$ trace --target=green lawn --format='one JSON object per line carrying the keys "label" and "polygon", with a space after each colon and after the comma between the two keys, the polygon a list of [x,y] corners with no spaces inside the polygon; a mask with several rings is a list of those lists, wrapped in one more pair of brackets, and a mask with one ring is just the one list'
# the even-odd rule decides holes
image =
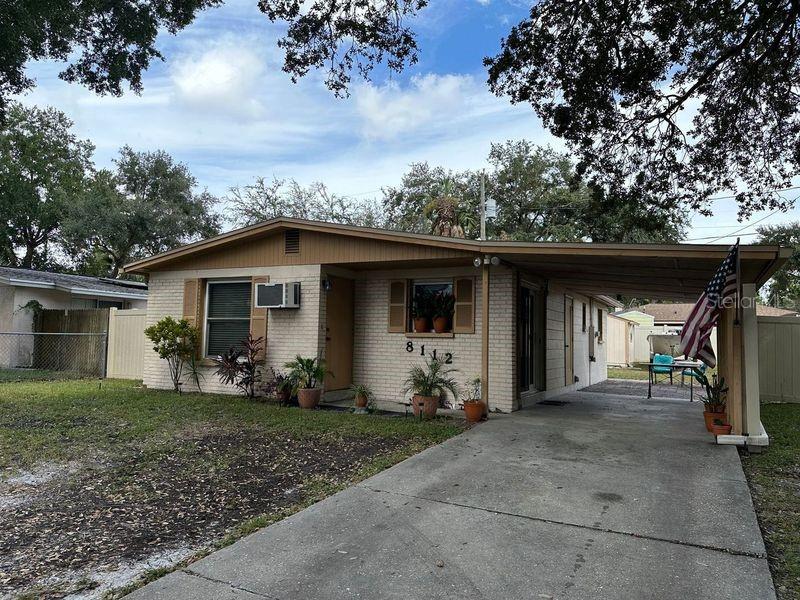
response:
{"label": "green lawn", "polygon": [[[129,561],[142,561],[178,548],[186,561],[281,518],[417,452],[463,431],[463,421],[442,419],[426,422],[408,418],[286,408],[233,396],[184,394],[144,389],[133,381],[73,381],[8,383],[0,385],[0,505],[4,505],[4,519],[0,523],[0,546],[7,550],[0,557],[0,596],[60,596],[89,590],[108,595],[102,574]],[[159,573],[175,564],[175,560],[159,568]]]}
{"label": "green lawn", "polygon": [[57,371],[41,369],[0,369],[0,383],[4,383],[26,381],[50,381],[82,378],[79,374],[69,371]]}
{"label": "green lawn", "polygon": [[743,456],[742,463],[750,485],[756,510],[765,540],[771,569],[779,600],[800,600],[800,404],[764,404],[762,408],[762,421],[770,437],[770,446],[763,453]]}
{"label": "green lawn", "polygon": [[[637,363],[629,367],[608,367],[608,377],[614,379],[619,379],[640,380],[647,381],[648,377],[648,371],[647,367]],[[680,380],[680,371],[675,371],[673,376],[678,383]],[[716,372],[716,369],[708,369],[706,372],[709,377]],[[665,376],[659,375],[659,381]]]}

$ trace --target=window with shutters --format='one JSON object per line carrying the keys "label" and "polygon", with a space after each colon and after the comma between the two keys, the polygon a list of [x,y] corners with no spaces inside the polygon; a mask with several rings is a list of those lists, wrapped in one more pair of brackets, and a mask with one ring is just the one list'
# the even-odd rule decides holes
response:
{"label": "window with shutters", "polygon": [[474,278],[466,277],[452,279],[408,280],[394,280],[389,282],[389,332],[405,333],[409,335],[451,335],[455,333],[474,333],[475,307]]}
{"label": "window with shutters", "polygon": [[205,330],[205,356],[217,356],[222,354],[232,347],[237,348],[241,347],[241,342],[246,339],[250,330],[251,308],[251,280],[227,281],[208,281],[206,291]]}

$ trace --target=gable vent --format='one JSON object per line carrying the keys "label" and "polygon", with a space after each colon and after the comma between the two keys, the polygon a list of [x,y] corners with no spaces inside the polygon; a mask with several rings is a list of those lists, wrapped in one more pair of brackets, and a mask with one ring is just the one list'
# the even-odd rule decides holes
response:
{"label": "gable vent", "polygon": [[285,231],[284,236],[284,248],[285,254],[295,254],[300,252],[300,229],[290,229]]}

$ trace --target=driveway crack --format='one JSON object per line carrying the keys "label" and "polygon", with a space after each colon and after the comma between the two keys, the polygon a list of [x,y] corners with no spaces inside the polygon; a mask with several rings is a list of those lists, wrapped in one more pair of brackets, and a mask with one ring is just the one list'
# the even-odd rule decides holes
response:
{"label": "driveway crack", "polygon": [[180,571],[186,574],[214,583],[228,586],[232,589],[246,593],[261,598],[269,600],[278,600],[277,597],[270,596],[236,585],[231,582],[222,580],[205,575],[199,573],[187,568]]}
{"label": "driveway crack", "polygon": [[656,536],[622,531],[596,526],[545,518],[474,506],[466,504],[376,488],[363,484],[356,486],[369,491],[393,495],[457,507],[480,511],[492,514],[513,517],[538,522],[606,533],[640,539],[669,543],[677,545],[719,552],[732,555],[758,559],[767,559],[766,553],[752,552],[726,548],[712,545],[696,543]]}

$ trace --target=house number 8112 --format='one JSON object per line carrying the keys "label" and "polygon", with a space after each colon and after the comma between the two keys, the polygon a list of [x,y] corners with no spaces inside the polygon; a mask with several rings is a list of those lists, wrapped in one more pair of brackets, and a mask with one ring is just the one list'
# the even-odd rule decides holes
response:
{"label": "house number 8112", "polygon": [[[443,360],[445,364],[452,364],[453,360],[453,356],[452,353],[448,352],[444,354]],[[415,348],[414,347],[413,341],[408,341],[406,345],[406,351],[410,353],[414,352]],[[420,356],[426,356],[425,344],[420,344]],[[438,360],[437,350],[433,349],[430,354],[434,360]]]}

